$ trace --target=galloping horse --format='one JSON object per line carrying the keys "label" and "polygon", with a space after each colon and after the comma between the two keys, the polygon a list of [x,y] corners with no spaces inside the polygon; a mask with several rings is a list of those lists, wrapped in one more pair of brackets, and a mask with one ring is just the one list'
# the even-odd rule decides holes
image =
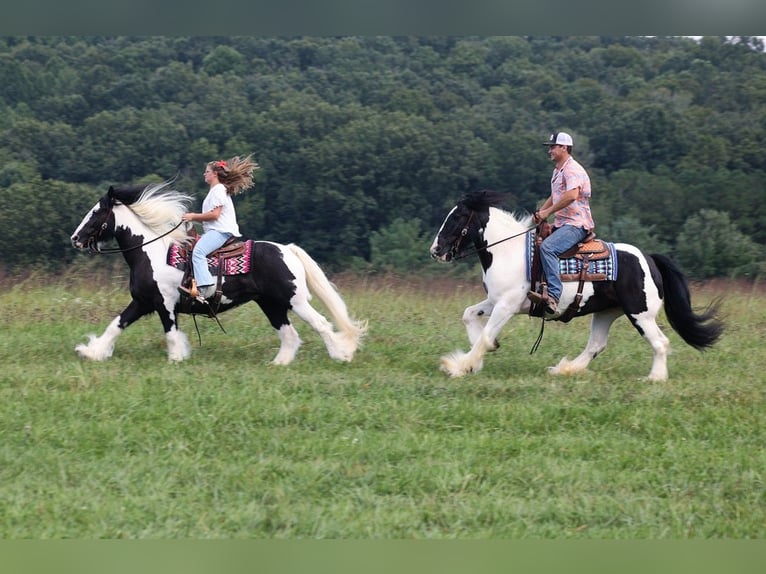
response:
{"label": "galloping horse", "polygon": [[[156,311],[164,327],[169,361],[182,361],[190,356],[191,349],[187,336],[178,329],[178,315],[182,311],[178,289],[184,272],[168,263],[169,250],[175,245],[191,243],[190,235],[180,222],[192,199],[188,195],[169,189],[169,182],[158,185],[111,187],[84,218],[70,238],[74,248],[100,252],[105,241],[115,239],[119,248],[109,251],[122,253],[130,269],[130,292],[133,300],[110,324],[101,336],[90,335],[90,343],[77,345],[76,352],[82,357],[94,360],[104,360],[112,356],[115,340],[130,325],[141,317]],[[272,325],[278,331],[281,346],[272,363],[285,366],[293,361],[302,340],[287,316],[291,309],[320,334],[332,359],[351,362],[366,329],[366,323],[353,320],[349,315],[344,301],[317,264],[303,249],[293,244],[286,245],[265,241],[252,241],[248,272],[223,277],[219,313],[253,300],[259,305]],[[328,308],[339,330],[309,304],[311,289]],[[183,312],[204,312],[203,308],[193,307]]]}
{"label": "galloping horse", "polygon": [[[517,216],[500,208],[505,196],[497,192],[484,190],[470,193],[453,207],[442,224],[430,249],[431,257],[441,261],[450,261],[474,249],[481,263],[487,299],[465,309],[462,317],[472,349],[467,353],[456,351],[442,358],[442,368],[453,377],[481,370],[485,353],[497,349],[497,336],[513,314],[530,311],[527,296],[531,283],[529,275],[530,246],[534,238],[535,228],[530,215]],[[579,307],[574,316],[592,315],[590,338],[584,350],[572,361],[565,357],[555,366],[548,369],[553,374],[567,374],[582,371],[606,347],[608,332],[614,320],[624,314],[651,346],[655,356],[648,380],[660,381],[668,378],[667,363],[669,341],[657,324],[656,317],[663,303],[669,323],[687,344],[701,350],[712,346],[722,334],[723,324],[717,317],[717,302],[699,315],[692,310],[688,284],[682,272],[669,258],[661,255],[645,255],[637,247],[624,243],[614,243],[616,277],[609,280],[585,282]],[[565,282],[560,302],[561,309],[566,309],[575,298],[578,283]]]}

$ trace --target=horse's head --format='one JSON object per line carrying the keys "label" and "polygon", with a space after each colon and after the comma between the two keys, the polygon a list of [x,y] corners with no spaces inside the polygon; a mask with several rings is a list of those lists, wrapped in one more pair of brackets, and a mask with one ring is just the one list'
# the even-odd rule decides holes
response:
{"label": "horse's head", "polygon": [[[160,184],[112,186],[84,218],[70,238],[74,248],[101,251],[101,243],[115,237],[119,243],[125,242],[134,244],[129,249],[140,247],[142,238],[154,236],[146,244],[165,237],[172,241],[183,242],[189,241],[189,235],[185,228],[181,228],[182,218],[192,200],[191,196],[168,188],[172,181],[167,181]],[[126,251],[125,245],[121,245],[121,251]]]}
{"label": "horse's head", "polygon": [[85,216],[72,235],[70,239],[73,246],[78,249],[89,249],[97,252],[101,243],[113,237],[115,224],[113,210],[116,200],[113,186],[108,191]]}
{"label": "horse's head", "polygon": [[463,246],[464,240],[468,234],[474,212],[465,206],[464,202],[460,201],[451,210],[442,224],[431,246],[430,251],[432,258],[444,262],[449,262],[458,254]]}
{"label": "horse's head", "polygon": [[431,256],[435,259],[446,262],[450,261],[460,254],[467,246],[480,240],[480,236],[485,228],[489,217],[489,207],[496,206],[504,200],[505,196],[497,192],[487,190],[483,190],[468,194],[453,207],[442,224],[430,249]]}

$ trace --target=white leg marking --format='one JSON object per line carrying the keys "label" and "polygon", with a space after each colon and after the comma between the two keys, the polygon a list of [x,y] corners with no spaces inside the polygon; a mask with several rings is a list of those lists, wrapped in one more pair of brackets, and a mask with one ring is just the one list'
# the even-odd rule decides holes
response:
{"label": "white leg marking", "polygon": [[612,309],[593,314],[591,321],[591,330],[588,342],[584,350],[574,359],[570,361],[567,357],[562,358],[557,365],[548,369],[549,373],[555,375],[568,375],[584,371],[592,360],[606,348],[609,330],[613,322],[623,314],[621,309]]}
{"label": "white leg marking", "polygon": [[280,348],[278,353],[272,361],[273,365],[288,365],[293,361],[301,344],[300,336],[292,325],[284,325],[278,330],[280,341]]}
{"label": "white leg marking", "polygon": [[100,337],[92,334],[88,334],[89,340],[88,344],[80,344],[75,347],[75,350],[80,357],[96,361],[102,361],[112,357],[115,341],[123,331],[118,325],[120,317],[118,316],[113,320]]}
{"label": "white leg marking", "polygon": [[293,305],[293,311],[307,323],[322,337],[330,357],[337,361],[350,362],[353,358],[358,346],[359,338],[357,333],[353,332],[336,332],[332,324],[321,314],[317,311],[306,301]]}
{"label": "white leg marking", "polygon": [[466,308],[463,313],[462,320],[465,326],[470,345],[474,345],[481,335],[493,310],[493,305],[487,298],[484,301]]}
{"label": "white leg marking", "polygon": [[185,333],[182,332],[174,327],[170,331],[166,333],[166,338],[168,353],[168,360],[171,362],[180,362],[190,357],[191,353],[191,347],[188,338]]}
{"label": "white leg marking", "polygon": [[[497,341],[500,332],[508,320],[517,312],[521,305],[518,301],[508,302],[504,301],[496,304],[489,317],[486,324],[476,337],[471,349],[467,354],[460,351],[455,351],[441,358],[441,369],[453,377],[458,377],[480,371],[483,366],[483,359],[485,354],[496,349]],[[470,306],[464,314],[469,313]]]}
{"label": "white leg marking", "polygon": [[647,315],[636,317],[637,324],[643,331],[643,335],[654,351],[652,367],[647,380],[654,381],[662,381],[667,380],[668,376],[667,363],[667,356],[670,344],[669,339],[666,337],[657,324],[655,318]]}

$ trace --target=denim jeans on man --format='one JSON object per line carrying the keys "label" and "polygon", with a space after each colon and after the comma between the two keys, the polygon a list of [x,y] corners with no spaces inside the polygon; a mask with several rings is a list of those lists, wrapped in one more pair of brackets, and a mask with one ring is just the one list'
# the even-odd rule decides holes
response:
{"label": "denim jeans on man", "polygon": [[207,255],[211,252],[222,246],[232,235],[231,233],[225,233],[214,230],[209,230],[203,234],[193,249],[192,259],[195,279],[198,287],[212,285],[215,281],[208,268],[207,259]]}
{"label": "denim jeans on man", "polygon": [[561,298],[562,286],[559,274],[559,256],[587,237],[587,232],[584,228],[568,225],[564,225],[556,230],[541,243],[540,250],[541,262],[543,270],[547,283],[548,294],[557,301]]}

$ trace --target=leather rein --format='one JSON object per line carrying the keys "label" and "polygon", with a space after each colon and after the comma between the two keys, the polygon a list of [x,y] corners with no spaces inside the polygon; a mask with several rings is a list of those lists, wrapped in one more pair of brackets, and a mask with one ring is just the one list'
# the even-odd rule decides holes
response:
{"label": "leather rein", "polygon": [[461,254],[458,254],[463,239],[467,236],[471,222],[476,211],[471,211],[460,234],[455,240],[450,251],[452,255],[452,260],[458,260],[478,253],[496,245],[525,234],[534,229],[537,226],[533,226],[523,231],[486,245]]}

